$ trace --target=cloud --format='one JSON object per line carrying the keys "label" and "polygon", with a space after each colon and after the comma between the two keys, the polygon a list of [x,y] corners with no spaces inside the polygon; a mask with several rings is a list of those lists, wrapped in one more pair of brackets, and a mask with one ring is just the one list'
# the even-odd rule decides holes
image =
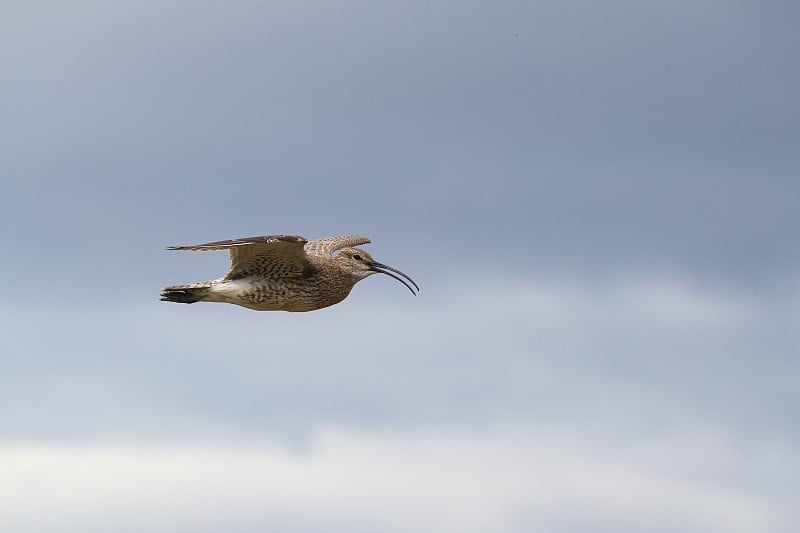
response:
{"label": "cloud", "polygon": [[[495,528],[510,531],[709,531],[789,531],[797,516],[787,494],[800,470],[800,452],[792,407],[796,402],[793,354],[799,310],[793,294],[755,294],[697,285],[676,278],[650,276],[590,285],[570,281],[460,280],[426,286],[416,299],[404,294],[391,280],[372,279],[360,285],[343,305],[311,314],[259,313],[224,305],[183,306],[126,301],[53,307],[5,304],[1,395],[3,490],[12,501],[3,529],[18,531],[56,531],[66,523],[85,530],[253,531],[269,526],[288,531],[484,531]],[[37,512],[48,501],[48,513]]]}
{"label": "cloud", "polygon": [[570,416],[587,423],[598,417],[622,425],[653,418],[668,426],[689,418],[698,424],[708,421],[734,429],[746,423],[761,425],[765,432],[793,432],[786,400],[794,390],[787,373],[797,337],[787,320],[798,315],[790,296],[754,296],[722,289],[704,288],[677,280],[655,278],[589,286],[556,281],[536,283],[511,278],[491,284],[468,280],[426,287],[417,299],[401,293],[391,280],[375,278],[362,283],[342,305],[312,314],[257,313],[218,304],[183,306],[128,301],[51,307],[8,306],[3,315],[10,332],[2,339],[5,356],[4,393],[5,435],[55,436],[67,433],[89,436],[170,432],[171,424],[196,426],[197,431],[301,434],[325,421],[347,424],[475,424],[505,414],[544,417]]}
{"label": "cloud", "polygon": [[797,451],[761,444],[745,454],[714,434],[679,433],[669,440],[644,438],[607,443],[558,428],[522,429],[518,423],[481,433],[443,430],[355,430],[332,426],[317,428],[309,448],[301,452],[279,446],[250,443],[236,445],[130,446],[3,446],[0,461],[4,474],[0,492],[7,507],[0,524],[10,531],[63,531],[65,527],[89,531],[257,531],[265,528],[286,531],[607,531],[789,531],[798,514],[790,497],[771,494],[728,476],[742,469],[759,476],[767,472],[787,476],[797,473]]}

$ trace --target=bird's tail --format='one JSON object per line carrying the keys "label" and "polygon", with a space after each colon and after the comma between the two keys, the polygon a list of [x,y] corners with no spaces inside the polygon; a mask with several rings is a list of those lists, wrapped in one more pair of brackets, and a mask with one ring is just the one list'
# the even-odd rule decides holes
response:
{"label": "bird's tail", "polygon": [[170,286],[162,289],[160,300],[179,303],[195,303],[203,300],[208,293],[213,282],[209,281],[183,285]]}

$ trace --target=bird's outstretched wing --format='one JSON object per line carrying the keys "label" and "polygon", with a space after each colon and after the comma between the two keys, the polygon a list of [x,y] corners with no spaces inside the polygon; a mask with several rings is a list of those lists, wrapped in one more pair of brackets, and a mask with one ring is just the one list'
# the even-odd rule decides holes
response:
{"label": "bird's outstretched wing", "polygon": [[293,277],[304,277],[310,275],[315,269],[305,252],[304,245],[309,241],[303,237],[294,235],[276,235],[244,238],[220,241],[197,245],[168,247],[169,250],[205,251],[216,250],[229,250],[231,263],[231,267],[224,279],[233,280],[248,276],[261,276],[270,278]]}
{"label": "bird's outstretched wing", "polygon": [[345,235],[325,238],[310,241],[305,244],[305,249],[308,254],[317,256],[330,257],[335,251],[345,247],[352,247],[370,243],[371,241],[368,237],[353,235]]}

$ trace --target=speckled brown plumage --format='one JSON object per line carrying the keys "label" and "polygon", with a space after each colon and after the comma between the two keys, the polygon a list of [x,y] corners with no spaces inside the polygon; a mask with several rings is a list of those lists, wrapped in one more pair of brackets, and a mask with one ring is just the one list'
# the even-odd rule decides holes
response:
{"label": "speckled brown plumage", "polygon": [[[310,240],[294,235],[275,235],[218,241],[199,245],[169,247],[170,250],[206,251],[213,250],[229,250],[231,267],[224,277],[209,281],[164,287],[160,300],[182,303],[193,303],[201,301],[230,303],[257,310],[311,311],[333,305],[345,299],[357,282],[375,273],[387,274],[401,282],[413,293],[418,287],[413,280],[398,270],[377,262],[365,251],[354,246],[370,243],[370,239],[362,236],[341,236]],[[410,285],[395,273],[410,281]]]}

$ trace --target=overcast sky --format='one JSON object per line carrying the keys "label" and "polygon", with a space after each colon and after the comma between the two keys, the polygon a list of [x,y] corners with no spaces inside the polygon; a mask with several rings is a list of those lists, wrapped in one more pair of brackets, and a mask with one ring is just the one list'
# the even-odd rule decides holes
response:
{"label": "overcast sky", "polygon": [[[614,2],[122,1],[0,3],[0,234],[8,252],[0,267],[0,530],[17,532],[416,531],[446,532],[797,531],[800,469],[800,254],[796,241],[800,218],[800,89],[798,9],[787,2],[706,1]],[[317,237],[353,233],[369,235],[375,259],[406,271],[423,287],[417,298],[387,276],[366,279],[343,304],[309,314],[263,313],[217,304],[183,306],[157,301],[161,286],[215,278],[227,270],[227,254],[166,252],[168,246],[279,232]]]}

